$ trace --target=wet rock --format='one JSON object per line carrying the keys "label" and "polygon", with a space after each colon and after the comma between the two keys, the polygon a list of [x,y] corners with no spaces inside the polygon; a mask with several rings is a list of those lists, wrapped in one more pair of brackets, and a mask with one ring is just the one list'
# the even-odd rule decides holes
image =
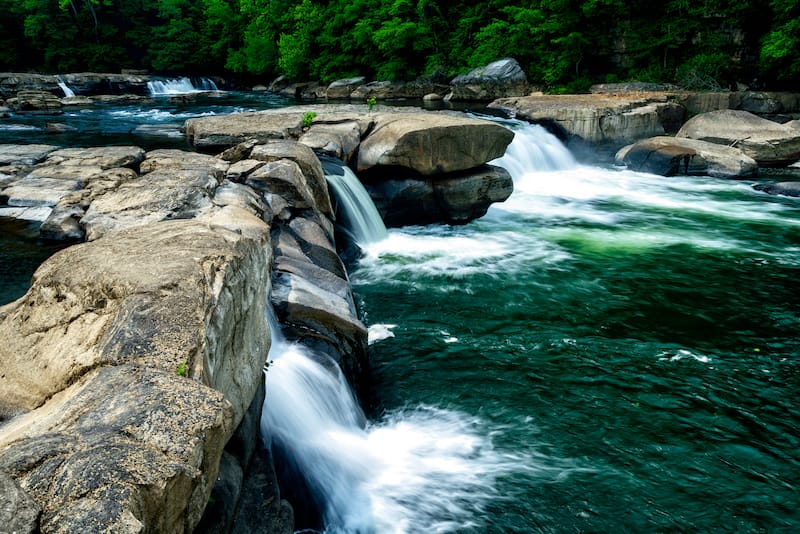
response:
{"label": "wet rock", "polygon": [[759,117],[746,111],[736,110],[718,110],[698,115],[687,121],[678,133],[677,137],[695,139],[738,148],[761,165],[766,166],[786,165],[800,159],[800,130]]}
{"label": "wet rock", "polygon": [[362,142],[358,152],[357,171],[362,172],[378,166],[387,167],[397,166],[413,170],[423,175],[439,174],[473,168],[503,155],[514,136],[512,131],[494,122],[441,113],[382,114],[376,117],[376,126]]}
{"label": "wet rock", "polygon": [[663,136],[639,141],[618,155],[618,163],[626,165],[632,170],[657,174],[665,176],[680,175],[707,175],[724,178],[740,178],[756,176],[758,168],[757,162],[738,149],[703,141]]}
{"label": "wet rock", "polygon": [[796,181],[790,181],[786,182],[781,182],[765,184],[758,184],[754,185],[754,189],[773,195],[780,195],[792,197],[800,197],[800,182]]}
{"label": "wet rock", "polygon": [[477,168],[431,178],[409,175],[365,182],[365,186],[387,226],[399,226],[443,222],[451,224],[462,224],[484,215],[492,203],[505,201],[513,191],[513,181],[507,171],[499,167],[485,165]]}

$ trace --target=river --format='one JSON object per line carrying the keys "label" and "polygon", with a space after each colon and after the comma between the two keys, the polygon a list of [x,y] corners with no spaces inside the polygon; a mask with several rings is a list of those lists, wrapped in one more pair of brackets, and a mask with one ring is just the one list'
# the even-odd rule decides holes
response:
{"label": "river", "polygon": [[[364,322],[370,326],[372,377],[369,397],[360,400],[369,422],[361,429],[356,418],[323,437],[329,456],[316,457],[320,464],[337,463],[331,476],[347,495],[334,495],[327,532],[395,533],[448,532],[794,532],[800,528],[800,327],[800,211],[796,200],[755,192],[751,182],[698,177],[660,177],[612,167],[579,165],[544,129],[508,123],[518,131],[510,151],[497,163],[511,170],[516,188],[509,201],[493,206],[485,217],[464,226],[435,225],[388,230],[388,237],[364,246],[365,255],[349,267]],[[268,400],[271,376],[279,382],[294,370],[294,356],[275,362],[267,373]],[[176,109],[163,122],[173,122],[184,111]]]}

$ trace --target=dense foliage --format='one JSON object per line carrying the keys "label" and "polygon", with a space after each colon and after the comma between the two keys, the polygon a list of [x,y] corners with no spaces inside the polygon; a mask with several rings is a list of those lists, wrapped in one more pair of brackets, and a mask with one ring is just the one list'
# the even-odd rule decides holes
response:
{"label": "dense foliage", "polygon": [[164,73],[238,75],[244,78],[267,80],[281,73],[293,79],[330,80],[360,74],[372,79],[412,79],[420,76],[449,77],[509,55],[518,59],[532,82],[551,90],[578,90],[593,82],[633,80],[678,83],[688,88],[730,87],[737,82],[773,87],[797,85],[800,80],[800,2],[794,0],[703,1],[669,0],[658,3],[642,0],[555,0],[543,1],[491,0],[481,2],[425,0],[0,0],[0,71],[32,70],[45,72],[114,71],[127,67]]}

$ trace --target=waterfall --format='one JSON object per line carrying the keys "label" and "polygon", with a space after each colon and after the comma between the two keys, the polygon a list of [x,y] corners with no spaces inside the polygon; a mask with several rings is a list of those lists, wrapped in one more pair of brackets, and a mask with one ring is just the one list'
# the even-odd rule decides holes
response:
{"label": "waterfall", "polygon": [[181,78],[161,80],[150,80],[147,85],[150,96],[164,96],[200,92],[218,91],[216,84],[211,80],[207,78],[201,78],[197,80],[197,87],[190,78],[186,77]]}
{"label": "waterfall", "polygon": [[382,219],[366,189],[350,168],[342,162],[333,158],[321,157],[326,179],[339,205],[338,215],[344,227],[354,242],[360,247],[383,240],[388,236],[387,231]]}
{"label": "waterfall", "polygon": [[542,126],[537,124],[532,124],[516,121],[502,121],[515,132],[515,137],[503,156],[489,163],[505,168],[511,175],[515,182],[530,172],[559,171],[575,168],[577,164],[574,157],[561,141]]}
{"label": "waterfall", "polygon": [[461,413],[428,406],[409,408],[386,414],[382,420],[366,425],[363,414],[342,372],[333,360],[282,338],[279,325],[274,323],[272,344],[265,373],[266,395],[262,413],[261,432],[265,444],[300,477],[321,517],[322,525],[300,523],[299,528],[321,528],[325,534],[414,534],[420,532],[461,532],[474,527],[476,513],[491,500],[496,499],[495,478],[507,474],[520,459],[497,453],[476,419]]}
{"label": "waterfall", "polygon": [[75,95],[74,91],[68,87],[64,81],[59,79],[58,81],[58,85],[62,90],[64,92],[64,96],[65,98],[70,97],[74,97]]}

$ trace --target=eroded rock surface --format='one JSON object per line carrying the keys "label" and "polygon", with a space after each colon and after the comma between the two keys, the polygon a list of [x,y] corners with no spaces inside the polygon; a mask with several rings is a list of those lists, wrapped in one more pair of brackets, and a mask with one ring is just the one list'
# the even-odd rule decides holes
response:
{"label": "eroded rock surface", "polygon": [[617,163],[625,165],[636,171],[648,172],[665,176],[680,175],[706,175],[725,178],[742,178],[756,176],[758,168],[757,162],[737,148],[696,140],[663,136],[639,141],[618,154]]}

